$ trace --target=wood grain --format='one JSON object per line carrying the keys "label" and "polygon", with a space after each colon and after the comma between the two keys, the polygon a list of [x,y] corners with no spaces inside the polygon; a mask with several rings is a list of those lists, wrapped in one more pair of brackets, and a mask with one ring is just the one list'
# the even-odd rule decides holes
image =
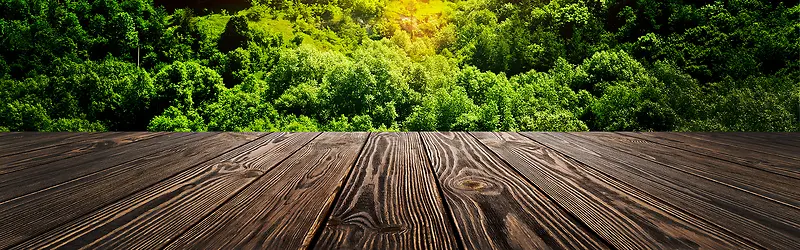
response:
{"label": "wood grain", "polygon": [[620,134],[669,146],[676,150],[684,150],[726,161],[737,163],[742,165],[785,176],[796,179],[800,179],[800,160],[777,155],[770,155],[725,144],[720,144],[706,141],[691,137],[685,136],[681,133],[667,132],[651,132],[647,133],[631,132],[620,132]]}
{"label": "wood grain", "polygon": [[163,133],[21,133],[0,133],[0,249],[153,249],[157,248],[264,249],[307,248],[330,249],[549,249],[800,249],[800,178],[799,133],[376,133]]}
{"label": "wood grain", "polygon": [[9,138],[6,136],[13,136],[17,134],[21,133],[23,132],[0,132],[0,139],[5,138]]}
{"label": "wood grain", "polygon": [[618,249],[716,249],[751,248],[756,247],[711,225],[698,220],[694,217],[673,208],[600,173],[516,133],[503,133],[473,132],[472,135],[503,159],[548,195]]}
{"label": "wood grain", "polygon": [[609,146],[564,133],[521,133],[525,136],[554,149],[613,178],[629,185],[699,218],[751,241],[764,248],[777,249],[800,249],[800,237],[796,233],[800,225],[798,210],[766,200],[730,187],[675,170],[629,154],[606,148]]}
{"label": "wood grain", "polygon": [[455,219],[455,223],[466,249],[541,249],[545,248],[604,249],[609,247],[603,241],[545,195],[481,145],[478,141],[466,133],[440,132],[423,132],[422,136],[432,165],[440,182],[445,199]]}
{"label": "wood grain", "polygon": [[176,148],[192,141],[208,137],[214,135],[209,133],[195,134],[178,133],[165,135],[153,140],[147,140],[132,144],[128,144],[93,153],[82,155],[67,159],[53,162],[0,175],[0,195],[0,202],[44,189],[52,187],[64,182],[130,161],[148,155],[172,148]]}
{"label": "wood grain", "polygon": [[775,140],[771,141],[767,140],[759,140],[738,135],[734,133],[708,132],[690,132],[686,133],[683,133],[683,135],[715,143],[729,145],[759,152],[769,155],[776,155],[793,158],[794,159],[800,160],[800,145],[796,146],[789,146],[782,144],[778,144],[774,143]]}
{"label": "wood grain", "polygon": [[167,249],[203,248],[210,249],[295,249],[307,247],[316,231],[320,228],[329,211],[337,193],[356,160],[368,136],[368,133],[324,133],[316,139],[273,169],[262,176],[201,222],[168,246]]}
{"label": "wood grain", "polygon": [[[769,201],[779,203],[800,210],[800,187],[800,180],[773,174],[726,161],[716,159],[691,152],[677,150],[647,141],[628,137],[609,132],[595,132],[593,133],[573,133],[573,135],[596,142],[608,148],[631,154],[672,169],[692,175],[733,188],[738,189]],[[762,180],[771,180],[766,183]]]}
{"label": "wood grain", "polygon": [[294,134],[272,133],[180,173],[125,198],[14,247],[18,249],[67,248],[152,249],[165,244],[211,212],[236,192],[298,149],[317,135],[317,133],[300,133]]}
{"label": "wood grain", "polygon": [[182,146],[167,149],[84,176],[51,187],[31,195],[24,196],[0,203],[0,236],[0,249],[22,241],[34,235],[45,232],[65,222],[75,219],[154,184],[173,175],[217,156],[231,149],[258,138],[260,134],[219,133],[209,134],[209,137],[180,144]]}
{"label": "wood grain", "polygon": [[14,133],[5,137],[0,144],[0,156],[4,156],[17,154],[23,152],[45,148],[53,147],[78,140],[82,137],[94,137],[98,133],[78,133],[56,132],[22,132],[18,133]]}
{"label": "wood grain", "polygon": [[124,132],[122,133],[111,132],[107,133],[88,134],[86,137],[72,137],[80,139],[54,147],[34,150],[6,156],[0,158],[0,174],[8,173],[21,170],[27,168],[34,167],[48,163],[92,152],[101,151],[107,149],[156,137],[165,134],[163,133],[137,132]]}
{"label": "wood grain", "polygon": [[365,146],[364,150],[353,171],[314,249],[455,249],[457,246],[449,217],[446,213],[432,172],[427,162],[425,153],[418,133],[380,133],[371,135]]}
{"label": "wood grain", "polygon": [[746,138],[750,140],[756,140],[760,142],[771,144],[776,144],[795,148],[800,147],[800,132],[727,132],[726,134],[729,136],[733,136],[737,137]]}

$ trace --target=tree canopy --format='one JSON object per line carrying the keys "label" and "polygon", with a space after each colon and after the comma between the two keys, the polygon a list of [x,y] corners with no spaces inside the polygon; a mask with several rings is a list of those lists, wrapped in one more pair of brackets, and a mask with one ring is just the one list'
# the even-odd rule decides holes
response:
{"label": "tree canopy", "polygon": [[520,1],[498,0],[294,0],[210,1],[209,6],[163,6],[150,0],[0,0],[0,131],[322,131],[480,130],[485,131],[800,131],[800,6],[797,1],[583,0]]}

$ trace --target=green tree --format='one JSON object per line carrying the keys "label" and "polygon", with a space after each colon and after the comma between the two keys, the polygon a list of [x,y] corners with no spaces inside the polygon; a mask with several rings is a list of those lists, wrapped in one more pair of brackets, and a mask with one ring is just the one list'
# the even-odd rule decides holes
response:
{"label": "green tree", "polygon": [[218,41],[219,50],[223,52],[227,52],[237,49],[235,48],[245,47],[249,38],[249,29],[247,20],[246,16],[236,15],[231,17],[226,25],[225,30],[221,36],[219,42]]}
{"label": "green tree", "polygon": [[200,109],[205,106],[216,101],[217,95],[226,89],[220,76],[214,71],[197,63],[191,62],[175,62],[170,65],[163,68],[154,77],[154,83],[156,91],[156,100],[155,104],[156,110],[162,110],[169,106],[173,106],[182,110],[189,110]]}

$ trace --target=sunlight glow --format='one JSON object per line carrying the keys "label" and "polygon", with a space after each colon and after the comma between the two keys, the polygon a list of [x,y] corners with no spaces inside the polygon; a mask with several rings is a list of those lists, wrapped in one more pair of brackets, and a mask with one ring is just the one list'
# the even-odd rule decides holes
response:
{"label": "sunlight glow", "polygon": [[445,14],[448,9],[448,2],[437,0],[391,0],[387,5],[385,9],[385,19],[396,29],[391,31],[401,30],[406,32],[412,37],[429,37],[435,34],[438,29],[445,25],[446,21]]}

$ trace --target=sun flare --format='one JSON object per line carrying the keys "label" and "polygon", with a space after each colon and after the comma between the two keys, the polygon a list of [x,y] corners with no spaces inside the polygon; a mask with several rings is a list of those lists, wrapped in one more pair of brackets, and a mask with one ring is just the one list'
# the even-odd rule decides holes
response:
{"label": "sun flare", "polygon": [[446,14],[449,8],[448,2],[439,0],[391,0],[387,5],[385,9],[385,19],[394,28],[393,33],[400,30],[404,31],[412,37],[429,37],[436,33],[436,31],[446,24]]}

